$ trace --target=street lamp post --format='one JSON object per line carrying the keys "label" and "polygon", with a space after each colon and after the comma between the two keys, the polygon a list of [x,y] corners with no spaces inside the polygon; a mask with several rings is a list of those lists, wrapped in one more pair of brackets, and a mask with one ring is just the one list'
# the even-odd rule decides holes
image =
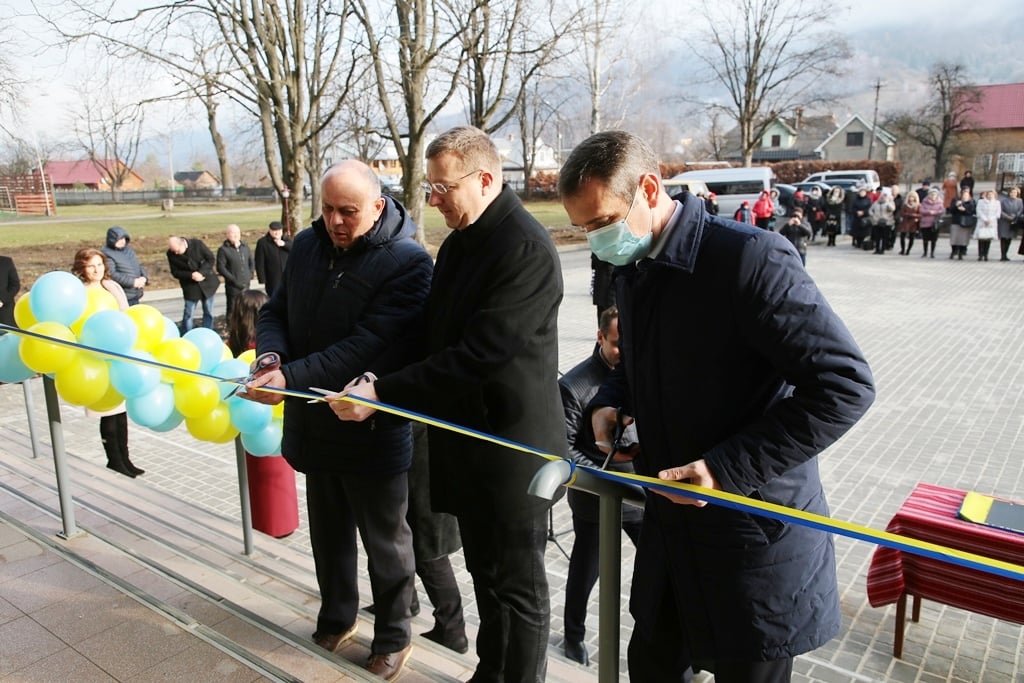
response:
{"label": "street lamp post", "polygon": [[283,201],[284,221],[287,236],[292,234],[290,222],[289,202],[290,192],[289,188],[286,185],[280,192]]}

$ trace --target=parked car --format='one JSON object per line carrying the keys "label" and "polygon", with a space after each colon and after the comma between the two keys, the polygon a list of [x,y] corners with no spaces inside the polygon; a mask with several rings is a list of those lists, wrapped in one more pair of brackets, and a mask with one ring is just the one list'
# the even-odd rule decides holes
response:
{"label": "parked car", "polygon": [[867,186],[870,191],[880,187],[880,181],[877,172],[873,170],[845,170],[843,171],[828,171],[811,174],[802,181],[803,183],[814,182],[820,182],[832,185],[839,184],[838,181],[851,181],[855,184],[859,182]]}
{"label": "parked car", "polygon": [[813,181],[811,182],[804,182],[794,183],[792,187],[803,190],[805,194],[809,194],[812,189],[816,187],[821,191],[822,195],[826,195],[831,189],[832,185],[822,182]]}
{"label": "parked car", "polygon": [[752,205],[756,201],[762,190],[769,190],[772,186],[775,176],[771,168],[766,166],[753,167],[697,170],[685,172],[673,177],[665,182],[683,181],[690,182],[698,180],[704,182],[708,191],[716,193],[721,215],[731,217],[744,200]]}
{"label": "parked car", "polygon": [[706,198],[710,191],[706,183],[702,181],[694,179],[679,180],[675,178],[663,179],[662,183],[669,195],[674,195],[680,192],[685,191],[695,195],[700,194]]}

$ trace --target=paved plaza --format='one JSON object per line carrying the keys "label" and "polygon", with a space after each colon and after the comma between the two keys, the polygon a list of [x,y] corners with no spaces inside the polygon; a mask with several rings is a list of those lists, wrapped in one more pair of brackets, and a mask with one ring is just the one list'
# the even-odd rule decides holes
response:
{"label": "paved plaza", "polygon": [[[826,248],[821,241],[809,248],[807,268],[862,347],[875,375],[878,399],[863,420],[819,459],[833,517],[882,530],[916,484],[924,482],[1023,500],[1024,496],[1024,304],[1024,260],[977,262],[973,250],[965,261],[948,260],[948,241],[941,239],[934,259],[857,251],[844,238],[836,248]],[[1024,683],[1024,627],[928,602],[924,604],[920,623],[907,625],[903,659],[892,658],[894,606],[872,609],[867,603],[866,578],[873,545],[840,537],[836,543],[844,628],[841,636],[817,651],[798,658],[794,680],[833,683],[871,681],[979,681]],[[129,497],[137,487],[169,495],[199,510],[236,522],[240,515],[233,448],[193,440],[183,428],[164,434],[130,426],[131,457],[147,474],[134,481],[106,472],[95,420],[85,418],[80,408],[62,406],[67,448],[72,459]],[[560,313],[560,369],[564,372],[591,353],[597,321],[589,295],[589,252],[579,247],[561,251],[566,294]],[[552,539],[547,554],[552,600],[551,661],[561,656],[562,598],[572,533],[568,505],[562,500],[554,509]],[[9,445],[25,442],[28,429],[21,387],[0,385],[0,465],[11,467],[22,455]],[[31,612],[4,599],[13,574],[5,569],[4,534],[0,532],[0,681],[32,680],[31,666],[4,669],[4,635]],[[587,628],[593,664],[588,670],[567,665],[554,672],[560,680],[596,680],[597,609],[596,589]],[[633,548],[623,535],[622,656],[632,623],[626,609]],[[146,299],[177,321],[182,311],[178,292],[153,293]],[[460,554],[454,560],[471,626],[477,622],[471,586]],[[298,555],[309,555],[304,509],[299,531],[279,543]],[[41,385],[37,379],[32,407],[44,446],[48,445]],[[194,680],[220,680],[209,670],[191,675]],[[271,540],[258,536],[256,544],[267,546]],[[680,302],[679,316],[686,316],[686,302]],[[125,680],[107,670],[107,680]],[[45,628],[18,632],[44,634]]]}

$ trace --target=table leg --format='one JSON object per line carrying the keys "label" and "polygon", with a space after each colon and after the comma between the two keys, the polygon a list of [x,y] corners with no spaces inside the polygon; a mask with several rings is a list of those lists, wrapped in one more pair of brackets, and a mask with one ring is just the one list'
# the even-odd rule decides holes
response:
{"label": "table leg", "polygon": [[897,602],[895,622],[893,653],[895,658],[901,658],[903,649],[906,608],[907,594],[902,592]]}
{"label": "table leg", "polygon": [[912,613],[912,621],[916,623],[920,621],[921,600],[920,596],[913,596]]}

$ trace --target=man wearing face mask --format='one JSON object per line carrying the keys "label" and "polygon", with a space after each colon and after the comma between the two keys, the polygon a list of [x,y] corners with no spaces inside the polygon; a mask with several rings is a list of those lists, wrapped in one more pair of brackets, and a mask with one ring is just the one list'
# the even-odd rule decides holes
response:
{"label": "man wearing face mask", "polygon": [[[590,137],[572,152],[560,173],[559,190],[571,222],[587,230],[593,252],[619,266],[616,272],[621,360],[588,406],[596,443],[610,442],[618,409],[635,418],[641,450],[634,461],[637,473],[725,491],[825,515],[829,514],[818,472],[817,455],[849,429],[874,401],[871,371],[852,337],[811,280],[792,245],[781,235],[709,215],[697,198],[670,199],[661,183],[658,160],[645,142],[628,133],[610,130]],[[630,609],[636,623],[627,654],[632,681],[687,681],[691,667],[714,671],[717,683],[789,682],[794,657],[819,647],[837,634],[841,623],[832,537],[825,533],[677,495],[649,494],[635,564]]]}

